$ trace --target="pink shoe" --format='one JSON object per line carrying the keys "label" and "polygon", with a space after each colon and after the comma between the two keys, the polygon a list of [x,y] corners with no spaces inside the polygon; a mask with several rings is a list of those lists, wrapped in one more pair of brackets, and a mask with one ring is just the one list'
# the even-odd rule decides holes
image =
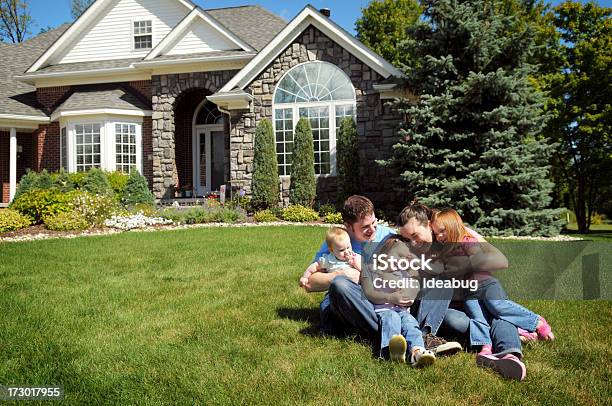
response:
{"label": "pink shoe", "polygon": [[536,332],[539,340],[549,340],[551,341],[554,340],[554,335],[552,331],[551,327],[544,318],[540,316],[540,322],[541,322],[540,326],[536,328]]}
{"label": "pink shoe", "polygon": [[525,379],[526,375],[526,369],[525,364],[512,354],[508,354],[500,358],[498,358],[492,355],[482,355],[478,354],[476,360],[477,365],[484,368],[490,368],[504,377],[504,378],[517,380],[521,381]]}
{"label": "pink shoe", "polygon": [[521,328],[517,328],[519,337],[522,343],[526,343],[538,340],[538,334],[534,332],[530,332]]}
{"label": "pink shoe", "polygon": [[479,351],[478,355],[491,355],[493,351],[492,350],[492,345],[490,344],[486,345],[484,345],[482,346],[480,352]]}

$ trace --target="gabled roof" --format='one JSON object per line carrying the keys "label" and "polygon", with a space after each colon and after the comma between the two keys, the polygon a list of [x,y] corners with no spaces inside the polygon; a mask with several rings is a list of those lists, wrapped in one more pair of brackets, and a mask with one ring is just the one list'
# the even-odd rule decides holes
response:
{"label": "gabled roof", "polygon": [[274,39],[267,44],[248,64],[221,89],[218,93],[224,93],[236,88],[243,89],[273,60],[291,44],[308,26],[313,25],[361,61],[385,78],[392,76],[404,77],[401,71],[375,53],[330,19],[323,15],[311,5],[307,5],[299,14],[276,35]]}
{"label": "gabled roof", "polygon": [[258,51],[262,49],[287,25],[287,21],[263,8],[257,5],[249,5],[245,6],[233,7],[214,9],[210,9],[204,10],[210,15]]}
{"label": "gabled roof", "polygon": [[[115,0],[97,0],[92,3],[74,23],[28,68],[26,72],[27,73],[36,71],[47,63],[54,54],[61,51],[63,46],[79,34],[81,29],[95,20],[96,16],[112,3]],[[171,0],[179,2],[190,10],[197,6],[189,0]]]}
{"label": "gabled roof", "polygon": [[36,101],[35,88],[14,78],[14,74],[22,72],[64,32],[68,29],[69,25],[65,24],[58,28],[48,31],[20,44],[3,44],[0,48],[0,54],[2,61],[0,67],[0,115],[21,115],[26,116],[47,117]]}
{"label": "gabled roof", "polygon": [[208,13],[196,6],[185,18],[176,25],[164,39],[157,44],[143,60],[147,61],[151,60],[160,55],[165,51],[171,49],[172,46],[178,43],[185,34],[190,25],[197,22],[206,24],[211,27],[222,37],[234,45],[236,49],[241,49],[245,51],[255,51],[252,47],[237,36],[230,30],[224,26]]}

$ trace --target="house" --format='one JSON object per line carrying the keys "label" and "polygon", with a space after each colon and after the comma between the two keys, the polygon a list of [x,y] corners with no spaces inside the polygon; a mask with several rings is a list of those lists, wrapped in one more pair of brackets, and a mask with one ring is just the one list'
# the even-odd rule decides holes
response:
{"label": "house", "polygon": [[174,198],[180,189],[203,195],[226,185],[226,190],[244,189],[249,194],[253,162],[253,137],[257,123],[265,117],[273,121],[283,196],[287,200],[291,162],[293,130],[300,116],[309,118],[313,131],[319,200],[334,201],[336,164],[335,145],[340,119],[347,116],[356,118],[360,148],[362,189],[376,202],[385,202],[394,195],[384,170],[374,162],[389,153],[399,119],[385,105],[385,100],[402,94],[393,83],[402,73],[332,21],[329,10],[319,11],[308,5],[289,23],[257,5],[205,10],[187,0],[96,0],[73,25],[64,25],[19,45],[0,44],[2,86],[0,90],[0,164],[1,202],[6,204],[13,198],[18,180],[27,169],[81,171],[98,166],[105,170],[142,171],[157,199]]}

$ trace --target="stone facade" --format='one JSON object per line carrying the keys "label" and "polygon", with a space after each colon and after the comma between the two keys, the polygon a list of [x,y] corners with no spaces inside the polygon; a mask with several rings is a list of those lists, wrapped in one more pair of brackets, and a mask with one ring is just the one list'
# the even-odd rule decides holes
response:
{"label": "stone facade", "polygon": [[[275,87],[285,73],[296,65],[311,61],[323,61],[331,63],[343,70],[349,77],[356,91],[357,121],[361,166],[360,173],[362,192],[382,208],[397,199],[388,180],[387,172],[373,161],[388,156],[394,141],[394,134],[399,122],[398,117],[390,113],[383,105],[378,92],[373,89],[373,85],[384,80],[381,76],[328,37],[315,27],[310,26],[255,78],[246,90],[255,97],[250,111],[232,111],[232,122],[230,138],[230,165],[232,181],[244,182],[245,189],[250,192],[253,152],[253,137],[257,123],[264,118],[272,119],[273,115],[272,103]],[[318,176],[317,194],[319,202],[336,202],[336,176]],[[288,204],[289,177],[281,177],[283,203]]]}
{"label": "stone facade", "polygon": [[176,156],[175,133],[176,129],[175,120],[175,108],[182,95],[198,88],[206,94],[213,94],[233,77],[238,71],[197,72],[193,73],[160,75],[152,77],[152,144],[152,186],[153,192],[157,198],[174,198],[175,188],[179,183]]}

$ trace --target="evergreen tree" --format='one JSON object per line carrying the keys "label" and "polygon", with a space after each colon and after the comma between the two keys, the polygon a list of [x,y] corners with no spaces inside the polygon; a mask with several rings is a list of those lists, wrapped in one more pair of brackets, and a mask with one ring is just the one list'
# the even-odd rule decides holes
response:
{"label": "evergreen tree", "polygon": [[252,197],[251,204],[254,210],[262,210],[271,208],[277,206],[279,201],[279,179],[274,137],[272,125],[268,119],[264,119],[258,124],[255,134],[254,157],[252,187]]}
{"label": "evergreen tree", "polygon": [[337,139],[337,171],[338,203],[340,207],[348,197],[354,195],[359,194],[359,146],[357,136],[357,131],[354,119],[351,117],[345,117],[340,124],[339,135]]}
{"label": "evergreen tree", "polygon": [[127,206],[133,206],[137,204],[148,204],[153,205],[155,201],[154,197],[148,187],[146,178],[136,170],[133,170],[128,177],[123,196],[122,203]]}
{"label": "evergreen tree", "polygon": [[300,118],[296,126],[295,130],[293,146],[293,153],[290,180],[290,203],[296,205],[300,205],[308,207],[312,207],[316,194],[316,182],[314,166],[314,147],[312,130],[309,121],[305,118]]}
{"label": "evergreen tree", "polygon": [[458,210],[466,222],[483,232],[491,234],[548,235],[559,233],[558,210],[548,209],[552,184],[547,175],[551,147],[540,135],[547,118],[543,112],[543,97],[528,78],[534,67],[527,62],[534,49],[534,31],[527,25],[524,30],[517,29],[520,20],[514,16],[501,14],[499,1],[469,0],[425,0],[423,17],[409,32],[410,39],[404,43],[407,52],[415,57],[406,70],[409,86],[421,96],[414,106],[405,101],[396,102],[396,108],[406,119],[399,132],[399,138],[391,158],[383,163],[395,171],[400,191],[406,194],[405,199],[416,198],[432,207],[451,206]]}

